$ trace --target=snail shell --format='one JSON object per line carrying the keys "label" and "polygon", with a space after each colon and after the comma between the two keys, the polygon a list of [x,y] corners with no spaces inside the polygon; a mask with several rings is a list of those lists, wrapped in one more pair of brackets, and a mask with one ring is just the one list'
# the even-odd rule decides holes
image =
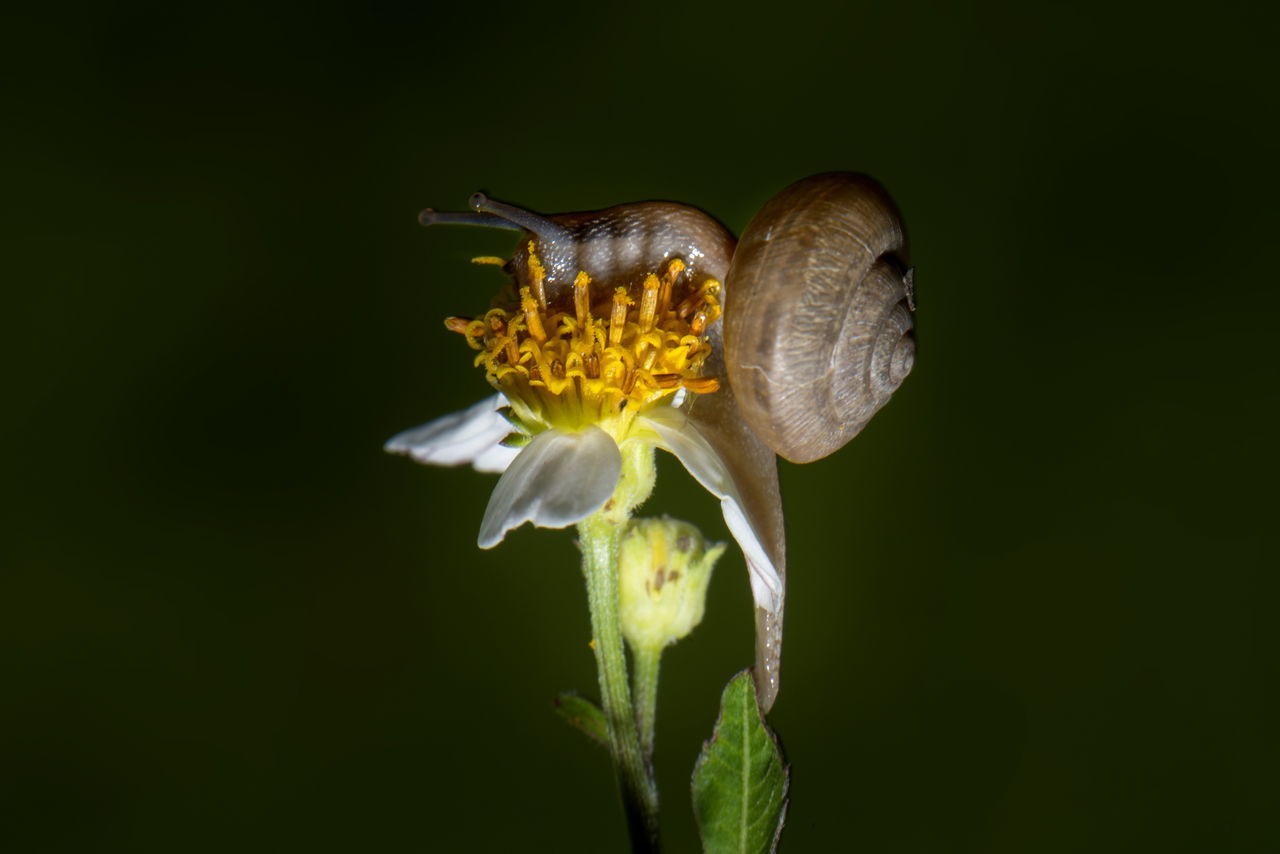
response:
{"label": "snail shell", "polygon": [[828,173],[800,180],[770,200],[748,224],[734,254],[726,282],[724,326],[726,368],[744,418],[767,445],[791,462],[809,462],[829,455],[853,438],[888,399],[910,371],[914,360],[912,277],[905,260],[905,234],[900,215],[886,191],[870,177],[851,173]]}

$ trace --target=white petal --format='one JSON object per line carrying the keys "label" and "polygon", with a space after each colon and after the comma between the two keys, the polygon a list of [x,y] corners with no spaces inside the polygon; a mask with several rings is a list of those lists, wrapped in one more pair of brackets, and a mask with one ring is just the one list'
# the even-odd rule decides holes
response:
{"label": "white petal", "polygon": [[597,426],[592,425],[580,431],[572,432],[553,429],[535,435],[519,453],[500,479],[489,501],[478,538],[480,548],[490,548],[501,542],[507,532],[530,520],[537,527],[562,528],[577,523],[601,507],[616,488],[621,469],[621,456],[613,438]]}
{"label": "white petal", "polygon": [[506,404],[506,398],[500,394],[495,394],[464,410],[449,414],[423,425],[402,432],[391,438],[384,446],[386,452],[407,455],[421,463],[448,466],[472,463],[478,471],[503,471],[516,454],[516,449],[507,449],[498,444],[514,430],[510,424],[497,410]]}
{"label": "white petal", "polygon": [[721,508],[727,526],[741,548],[747,561],[754,599],[757,605],[770,611],[776,611],[781,607],[783,592],[783,579],[766,551],[759,535],[743,510],[741,494],[723,460],[682,412],[668,407],[660,407],[641,417],[659,434],[664,447],[675,455],[694,478],[705,488],[721,500]]}
{"label": "white petal", "polygon": [[508,447],[497,443],[487,450],[480,452],[472,462],[472,466],[476,471],[488,473],[502,473],[506,470],[519,452],[519,448]]}

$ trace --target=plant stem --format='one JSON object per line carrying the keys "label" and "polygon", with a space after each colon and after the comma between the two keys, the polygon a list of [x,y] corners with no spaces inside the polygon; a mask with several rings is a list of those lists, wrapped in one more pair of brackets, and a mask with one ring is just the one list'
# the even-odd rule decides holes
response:
{"label": "plant stem", "polygon": [[608,727],[610,749],[627,818],[633,852],[656,852],[658,848],[658,792],[641,744],[631,701],[619,613],[618,564],[619,543],[625,522],[602,510],[579,523],[579,527],[591,618],[593,639],[604,713]]}
{"label": "plant stem", "polygon": [[652,764],[655,736],[656,711],[660,661],[663,650],[659,645],[641,648],[632,645],[634,673],[634,696],[635,714],[638,725],[641,748],[646,759]]}

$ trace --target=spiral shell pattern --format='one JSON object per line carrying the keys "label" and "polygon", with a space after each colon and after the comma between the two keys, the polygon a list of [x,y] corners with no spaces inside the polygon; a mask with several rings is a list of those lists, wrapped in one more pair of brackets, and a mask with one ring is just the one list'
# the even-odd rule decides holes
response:
{"label": "spiral shell pattern", "polygon": [[912,277],[905,260],[905,235],[901,218],[886,191],[870,177],[851,173],[828,173],[800,180],[770,200],[748,225],[735,252],[726,283],[724,329],[727,370],[745,420],[776,453],[793,462],[809,462],[829,455],[853,438],[892,395],[912,368],[915,354]]}

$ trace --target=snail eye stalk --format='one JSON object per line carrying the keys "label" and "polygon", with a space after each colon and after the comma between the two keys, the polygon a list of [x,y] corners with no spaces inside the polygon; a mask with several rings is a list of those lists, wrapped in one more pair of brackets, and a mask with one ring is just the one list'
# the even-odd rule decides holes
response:
{"label": "snail eye stalk", "polygon": [[552,244],[568,245],[572,243],[572,237],[566,229],[547,218],[520,208],[490,199],[483,193],[477,192],[470,197],[469,206],[477,213],[493,215],[533,234],[538,238],[540,245],[545,247]]}
{"label": "snail eye stalk", "polygon": [[453,224],[500,228],[512,230],[520,230],[522,226],[493,214],[474,211],[456,212],[443,212],[428,208],[419,213],[418,222],[425,227],[440,224]]}

